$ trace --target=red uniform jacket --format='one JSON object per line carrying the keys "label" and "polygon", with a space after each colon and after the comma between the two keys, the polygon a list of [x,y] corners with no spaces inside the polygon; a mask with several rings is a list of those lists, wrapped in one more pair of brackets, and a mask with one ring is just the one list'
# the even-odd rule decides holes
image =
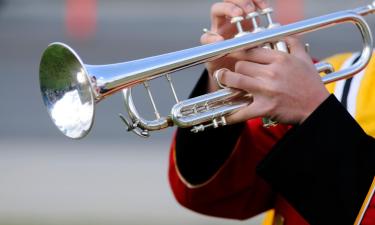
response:
{"label": "red uniform jacket", "polygon": [[[223,165],[212,178],[205,183],[197,186],[193,186],[186,182],[180,174],[176,164],[175,153],[175,142],[172,143],[170,158],[169,177],[170,183],[174,194],[178,202],[184,206],[194,211],[208,215],[220,217],[239,219],[246,219],[273,208],[285,218],[285,225],[292,225],[296,224],[301,225],[308,224],[304,218],[278,193],[272,190],[271,186],[256,173],[256,168],[259,163],[269,152],[275,144],[287,131],[289,127],[280,125],[269,129],[264,128],[260,119],[249,120],[239,138],[231,155]],[[375,224],[375,201],[373,199],[362,224]]]}
{"label": "red uniform jacket", "polygon": [[278,126],[268,129],[264,128],[261,119],[249,120],[246,127],[241,135],[232,154],[228,160],[218,172],[206,183],[197,187],[191,186],[182,178],[175,163],[174,144],[172,144],[170,158],[169,179],[174,194],[178,202],[184,206],[197,212],[214,216],[238,219],[246,219],[256,215],[269,209],[274,208],[286,218],[287,224],[298,224],[302,225],[308,223],[279,195],[273,193],[270,186],[261,178],[256,173],[256,167],[276,142],[284,135],[288,128],[285,126]]}

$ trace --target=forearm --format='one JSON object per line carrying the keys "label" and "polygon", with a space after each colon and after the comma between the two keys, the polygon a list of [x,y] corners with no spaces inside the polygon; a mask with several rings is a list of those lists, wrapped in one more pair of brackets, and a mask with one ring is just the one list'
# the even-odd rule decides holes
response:
{"label": "forearm", "polygon": [[353,224],[368,191],[374,175],[375,155],[375,141],[367,135],[334,97],[332,95],[318,107],[303,124],[292,129],[275,146],[258,167],[258,173],[263,177],[278,191],[312,224]]}

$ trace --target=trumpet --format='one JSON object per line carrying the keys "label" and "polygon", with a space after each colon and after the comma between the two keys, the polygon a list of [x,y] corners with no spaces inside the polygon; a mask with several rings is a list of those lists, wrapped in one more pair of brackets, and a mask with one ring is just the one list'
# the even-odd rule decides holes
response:
{"label": "trumpet", "polygon": [[[122,91],[124,96],[127,117],[120,115],[121,120],[125,123],[129,130],[143,137],[148,137],[150,131],[160,130],[171,126],[190,127],[193,132],[199,132],[211,127],[215,128],[226,125],[226,116],[251,103],[250,94],[235,90],[226,88],[187,100],[179,101],[169,74],[177,71],[219,58],[234,52],[259,46],[270,47],[280,50],[287,51],[287,47],[281,40],[287,36],[307,33],[331,27],[339,24],[348,23],[354,24],[358,29],[362,37],[363,47],[359,59],[350,67],[337,71],[333,71],[332,66],[324,62],[316,64],[317,71],[327,73],[322,79],[326,83],[348,78],[354,75],[366,67],[372,55],[373,42],[370,29],[363,17],[375,12],[375,1],[371,4],[354,9],[337,12],[301,21],[283,26],[273,22],[270,15],[273,9],[267,9],[259,13],[248,15],[245,19],[250,19],[255,29],[251,32],[243,31],[241,21],[245,18],[233,18],[232,22],[237,26],[239,33],[232,39],[179,51],[127,62],[104,65],[94,65],[84,64],[78,54],[66,44],[56,42],[49,45],[45,50],[41,58],[39,74],[40,85],[43,101],[52,120],[56,126],[65,136],[77,139],[86,136],[91,129],[94,121],[96,103],[117,92]],[[176,103],[172,108],[170,115],[161,116],[157,109],[149,87],[149,81],[162,76],[166,77],[172,90]],[[155,112],[156,120],[146,120],[138,112],[132,99],[132,87],[143,83],[147,91]],[[261,14],[265,15],[268,21],[267,29],[260,27],[257,23],[256,17]]]}

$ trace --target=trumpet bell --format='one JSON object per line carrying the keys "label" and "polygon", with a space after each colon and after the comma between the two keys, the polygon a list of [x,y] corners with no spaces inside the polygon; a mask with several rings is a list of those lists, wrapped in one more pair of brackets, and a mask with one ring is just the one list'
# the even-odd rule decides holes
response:
{"label": "trumpet bell", "polygon": [[68,46],[62,43],[52,43],[47,47],[42,56],[40,64],[40,85],[43,101],[54,124],[62,133],[71,138],[77,139],[86,136],[93,124],[95,111],[94,106],[95,102],[89,76],[79,56]]}

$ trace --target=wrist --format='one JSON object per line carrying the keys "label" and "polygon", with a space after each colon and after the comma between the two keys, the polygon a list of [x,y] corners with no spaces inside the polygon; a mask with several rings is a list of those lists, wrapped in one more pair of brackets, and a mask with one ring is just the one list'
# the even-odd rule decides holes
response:
{"label": "wrist", "polygon": [[299,125],[305,122],[307,118],[308,118],[329,98],[330,94],[325,88],[324,92],[322,92],[316,97],[314,97],[312,101],[311,100],[309,106],[304,109],[306,109],[303,114],[301,118],[298,123]]}

